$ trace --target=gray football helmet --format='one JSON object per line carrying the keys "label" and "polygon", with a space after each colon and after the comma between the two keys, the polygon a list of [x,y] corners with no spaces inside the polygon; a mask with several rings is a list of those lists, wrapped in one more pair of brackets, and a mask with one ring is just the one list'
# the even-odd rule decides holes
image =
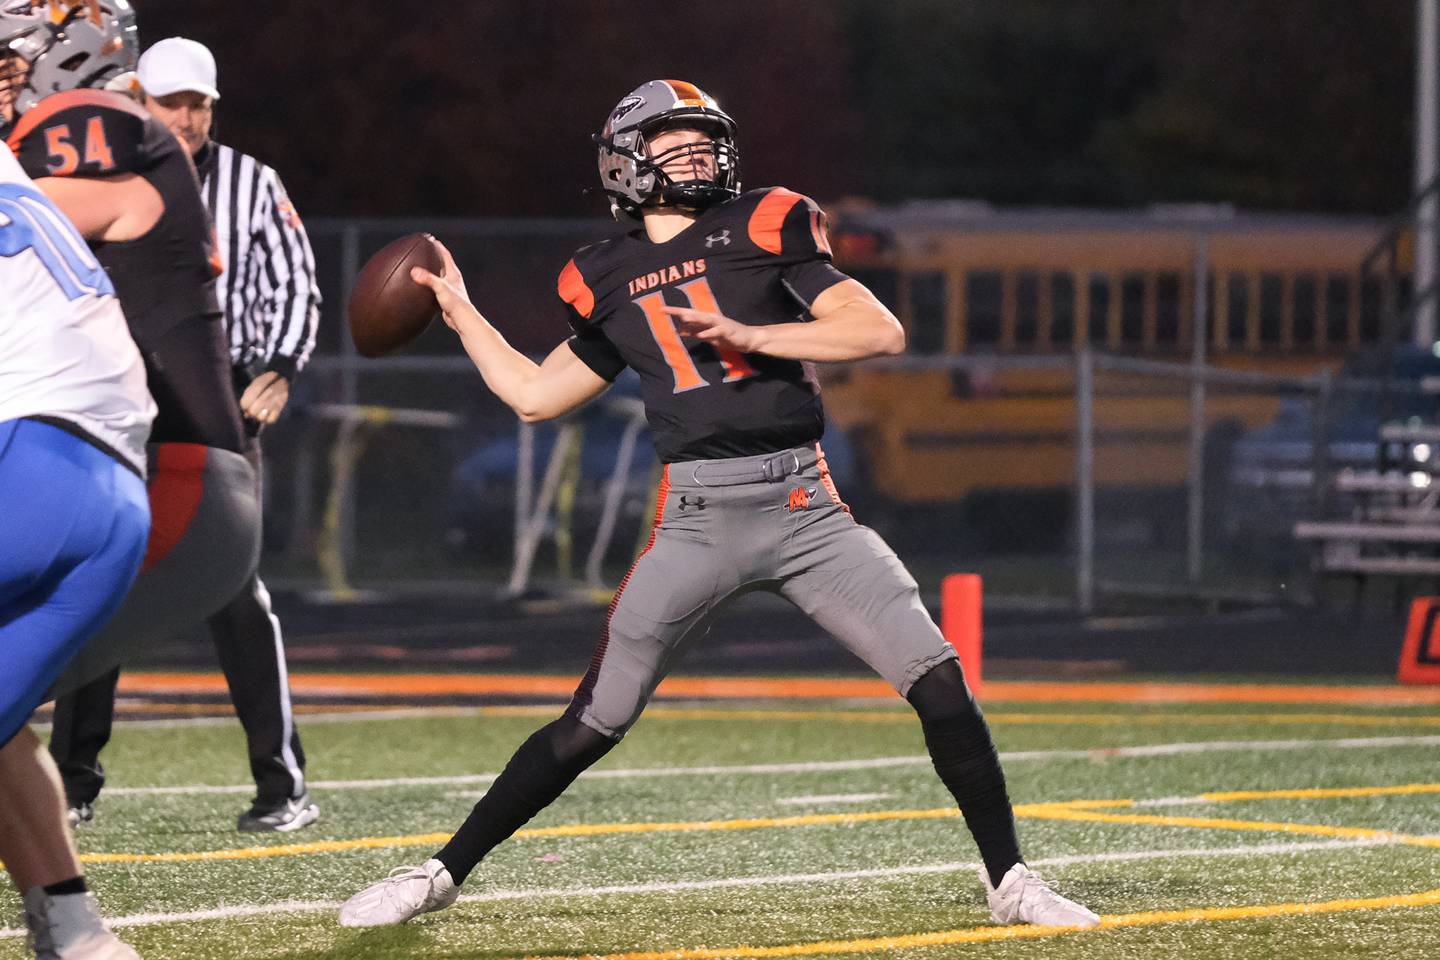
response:
{"label": "gray football helmet", "polygon": [[134,69],[138,55],[136,16],[128,0],[0,0],[0,54],[9,54],[10,70],[0,77],[0,84],[9,83],[16,87],[14,110],[17,118],[50,94],[73,89],[91,87],[103,88],[114,76]]}
{"label": "gray football helmet", "polygon": [[[597,146],[602,192],[607,196],[616,220],[640,219],[643,206],[656,201],[694,211],[738,195],[740,188],[739,154],[735,142],[736,124],[708,94],[686,81],[656,80],[642,84],[622,99],[609,115],[601,133],[591,137]],[[648,152],[647,137],[673,126],[692,126],[710,132],[710,139],[678,146],[654,157]],[[664,165],[700,153],[713,156],[715,171],[714,179],[674,180],[663,171]]]}

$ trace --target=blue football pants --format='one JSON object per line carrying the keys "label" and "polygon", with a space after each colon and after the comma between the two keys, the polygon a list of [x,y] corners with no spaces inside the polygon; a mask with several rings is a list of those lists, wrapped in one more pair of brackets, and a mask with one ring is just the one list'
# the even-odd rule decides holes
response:
{"label": "blue football pants", "polygon": [[138,573],[149,534],[150,512],[144,481],[112,457],[63,429],[40,422],[22,419],[0,422],[0,746],[7,744],[23,726],[72,657],[113,616]]}

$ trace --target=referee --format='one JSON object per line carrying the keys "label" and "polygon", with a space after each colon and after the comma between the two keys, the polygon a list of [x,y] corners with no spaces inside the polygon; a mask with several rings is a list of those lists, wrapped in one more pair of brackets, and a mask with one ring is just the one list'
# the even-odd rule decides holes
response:
{"label": "referee", "polygon": [[[192,154],[215,230],[223,271],[216,286],[228,326],[235,387],[250,439],[246,454],[261,482],[260,431],[279,418],[289,398],[290,383],[307,361],[314,346],[320,303],[311,248],[299,218],[274,170],[252,157],[210,140],[214,102],[219,99],[214,58],[206,46],[175,36],[155,43],[139,60],[137,76],[145,107],[182,140]],[[282,633],[259,575],[208,621],[235,709],[245,731],[257,796],[251,808],[238,818],[239,831],[297,831],[320,816],[306,789],[304,753],[293,720]],[[105,778],[98,755],[110,736],[118,671],[57,702],[50,748],[64,779],[73,824],[88,821]]]}

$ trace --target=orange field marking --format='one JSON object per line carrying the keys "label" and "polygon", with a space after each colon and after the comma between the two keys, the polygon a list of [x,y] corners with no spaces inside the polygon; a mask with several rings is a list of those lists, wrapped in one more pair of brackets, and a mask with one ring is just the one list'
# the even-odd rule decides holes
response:
{"label": "orange field marking", "polygon": [[[1440,705],[1440,687],[1314,685],[1086,682],[987,682],[986,701],[1158,703],[1251,703],[1407,706]],[[392,674],[358,673],[291,673],[291,691],[301,695],[339,697],[363,695],[381,697],[510,696],[569,698],[579,680],[571,675],[441,673]],[[734,699],[897,698],[895,693],[883,680],[866,678],[786,678],[670,677],[656,691],[660,697]],[[128,694],[220,694],[228,690],[219,672],[134,672],[121,675],[120,692]]]}
{"label": "orange field marking", "polygon": [[[1382,727],[1440,727],[1440,715],[1283,712],[1258,713],[1220,712],[1020,712],[992,709],[985,712],[990,725],[1187,726],[1264,724]],[[847,709],[817,707],[811,708],[652,706],[646,710],[645,717],[678,720],[770,721],[781,720],[913,725],[916,716],[897,700],[893,709],[878,707]],[[563,707],[563,701],[520,705],[453,705],[408,706],[379,704],[369,700],[346,701],[328,700],[293,705],[295,714],[314,716],[350,714],[372,716],[376,720],[469,717],[550,717]],[[131,700],[119,703],[118,710],[124,720],[153,715],[170,720],[185,717],[222,718],[235,716],[229,702],[218,698],[192,702]],[[47,705],[34,715],[36,721],[50,721],[53,712]]]}

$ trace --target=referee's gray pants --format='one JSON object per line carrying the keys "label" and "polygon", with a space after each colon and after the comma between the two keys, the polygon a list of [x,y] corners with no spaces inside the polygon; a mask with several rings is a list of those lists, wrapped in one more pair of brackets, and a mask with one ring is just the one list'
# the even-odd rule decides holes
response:
{"label": "referee's gray pants", "polygon": [[731,598],[760,589],[786,597],[905,696],[913,683],[936,666],[956,656],[921,603],[916,582],[876,532],[855,522],[839,497],[818,445],[761,456],[668,464],[662,479],[652,539],[620,586],[610,607],[605,631],[568,712],[597,732],[619,740],[636,720],[656,687],[689,645],[706,634],[716,615]]}

